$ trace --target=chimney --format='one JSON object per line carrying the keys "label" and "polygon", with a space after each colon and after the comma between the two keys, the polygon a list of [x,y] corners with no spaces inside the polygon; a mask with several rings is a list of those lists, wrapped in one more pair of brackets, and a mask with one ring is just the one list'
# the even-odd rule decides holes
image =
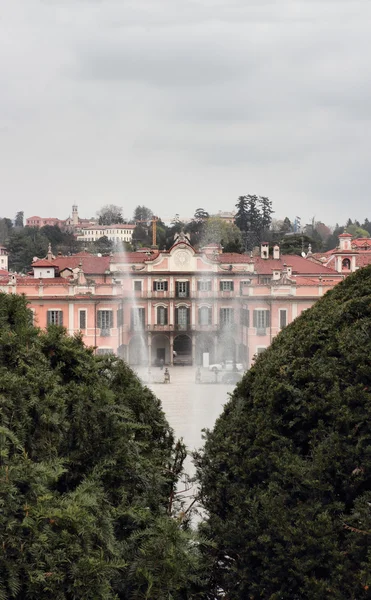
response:
{"label": "chimney", "polygon": [[278,243],[275,243],[273,247],[273,259],[280,259],[280,247]]}
{"label": "chimney", "polygon": [[269,257],[269,246],[268,242],[261,242],[261,258],[266,259],[270,258]]}

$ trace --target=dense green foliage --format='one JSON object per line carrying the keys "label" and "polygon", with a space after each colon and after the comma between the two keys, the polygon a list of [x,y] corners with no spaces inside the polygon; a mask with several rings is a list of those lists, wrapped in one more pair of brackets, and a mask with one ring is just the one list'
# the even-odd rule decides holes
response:
{"label": "dense green foliage", "polygon": [[205,553],[205,560],[211,571],[209,598],[284,600],[343,600],[371,598],[371,362],[371,267],[358,271],[336,287],[283,331],[259,358],[237,387],[213,431],[207,433],[204,451],[197,458],[203,505],[210,516],[200,530],[216,545],[214,551]]}
{"label": "dense green foliage", "polygon": [[273,209],[271,200],[267,197],[259,196],[248,194],[249,195],[240,196],[236,205],[235,223],[242,233],[244,241],[245,250],[252,250],[254,246],[259,245],[269,230],[272,220]]}
{"label": "dense green foliage", "polygon": [[86,348],[79,337],[69,337],[62,328],[54,327],[43,333],[32,326],[25,299],[18,296],[0,294],[0,599],[30,600],[151,599],[177,600],[196,597],[194,574],[198,568],[194,542],[185,522],[177,513],[175,486],[181,474],[185,448],[174,440],[159,403],[148,389],[144,388],[127,365],[115,357],[95,357],[93,351]]}

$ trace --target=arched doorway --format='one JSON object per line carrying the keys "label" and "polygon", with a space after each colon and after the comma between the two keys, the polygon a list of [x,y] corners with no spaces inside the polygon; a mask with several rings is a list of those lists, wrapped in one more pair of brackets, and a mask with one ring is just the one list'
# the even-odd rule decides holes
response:
{"label": "arched doorway", "polygon": [[196,340],[196,364],[201,366],[203,363],[203,354],[205,353],[209,354],[209,363],[215,363],[215,356],[214,358],[215,351],[215,345],[214,338],[212,335],[205,333],[198,333]]}
{"label": "arched doorway", "polygon": [[173,346],[174,354],[174,365],[180,364],[185,365],[192,365],[192,340],[189,335],[184,334],[180,334],[174,338]]}
{"label": "arched doorway", "polygon": [[161,361],[163,360],[163,364],[170,364],[170,344],[169,337],[163,334],[157,334],[152,336],[151,355],[151,359],[152,365],[159,366],[161,365]]}
{"label": "arched doorway", "polygon": [[146,339],[143,335],[136,335],[131,338],[129,345],[129,359],[128,361],[130,365],[148,365],[148,351]]}

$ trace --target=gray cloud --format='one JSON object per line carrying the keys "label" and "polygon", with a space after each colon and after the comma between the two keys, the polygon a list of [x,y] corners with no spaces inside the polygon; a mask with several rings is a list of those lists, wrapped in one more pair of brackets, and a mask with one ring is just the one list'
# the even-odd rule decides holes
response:
{"label": "gray cloud", "polygon": [[78,202],[81,214],[92,215],[104,203],[113,202],[124,205],[128,217],[137,203],[151,203],[156,211],[166,215],[186,210],[191,214],[198,205],[213,210],[232,208],[238,195],[251,192],[271,195],[278,216],[302,214],[304,221],[314,215],[330,223],[368,215],[368,190],[371,76],[368,57],[370,4],[365,1],[303,0],[276,2],[265,0],[188,0],[47,0],[4,0],[0,25],[0,166],[1,214],[9,214],[9,210],[66,216],[73,202]]}

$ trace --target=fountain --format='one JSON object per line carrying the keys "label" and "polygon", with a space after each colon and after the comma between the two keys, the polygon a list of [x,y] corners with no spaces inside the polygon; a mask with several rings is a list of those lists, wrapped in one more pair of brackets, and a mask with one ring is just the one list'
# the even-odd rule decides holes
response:
{"label": "fountain", "polygon": [[[142,295],[142,287],[136,290],[132,273],[136,273],[134,264],[129,271],[129,265],[128,254],[121,240],[116,244],[117,254],[122,257],[122,267],[117,274],[121,284],[122,310],[120,324],[122,331],[122,341],[120,354],[124,357],[131,366],[142,367],[149,366],[148,355],[145,312],[145,307],[142,302],[138,301],[138,291]],[[124,331],[130,331],[134,334],[128,343],[124,344]]]}

